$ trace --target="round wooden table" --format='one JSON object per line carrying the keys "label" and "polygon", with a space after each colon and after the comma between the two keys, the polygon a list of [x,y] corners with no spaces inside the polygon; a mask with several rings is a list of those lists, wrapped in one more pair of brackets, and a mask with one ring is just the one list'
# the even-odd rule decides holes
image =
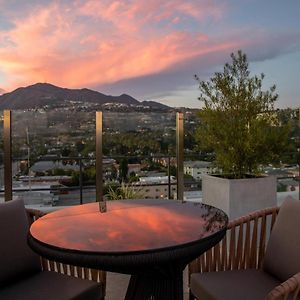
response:
{"label": "round wooden table", "polygon": [[141,200],[124,200],[107,202],[107,211],[103,213],[99,212],[99,203],[93,203],[71,207],[51,213],[35,221],[31,226],[28,241],[33,250],[46,258],[70,264],[132,275],[125,299],[146,300],[179,300],[183,299],[182,280],[182,272],[186,265],[205,251],[217,243],[225,234],[228,221],[227,215],[222,211],[216,208],[202,204],[172,200],[148,199]]}

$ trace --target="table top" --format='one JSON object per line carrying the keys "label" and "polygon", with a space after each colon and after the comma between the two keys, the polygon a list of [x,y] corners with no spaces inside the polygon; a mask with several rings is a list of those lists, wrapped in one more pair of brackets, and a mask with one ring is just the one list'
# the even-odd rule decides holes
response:
{"label": "table top", "polygon": [[141,200],[107,201],[107,212],[99,213],[99,203],[93,203],[71,207],[51,213],[35,221],[30,228],[30,235],[39,242],[58,248],[84,252],[111,253],[124,253],[145,252],[188,244],[213,235],[226,227],[228,222],[227,215],[221,210],[204,204],[187,202],[183,203],[175,200],[145,199]]}

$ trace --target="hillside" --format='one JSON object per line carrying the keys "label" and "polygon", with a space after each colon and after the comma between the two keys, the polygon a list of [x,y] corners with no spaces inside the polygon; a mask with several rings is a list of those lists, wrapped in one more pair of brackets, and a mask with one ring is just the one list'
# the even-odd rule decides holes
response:
{"label": "hillside", "polygon": [[102,93],[85,88],[81,89],[70,89],[58,87],[48,83],[38,83],[27,87],[21,87],[9,93],[6,93],[0,96],[0,109],[21,109],[40,108],[46,105],[51,105],[60,103],[64,101],[79,101],[96,103],[100,105],[107,103],[120,103],[128,105],[143,105],[153,107],[168,108],[168,106],[152,101],[140,102],[129,95],[125,94],[118,96],[113,96],[102,94]]}

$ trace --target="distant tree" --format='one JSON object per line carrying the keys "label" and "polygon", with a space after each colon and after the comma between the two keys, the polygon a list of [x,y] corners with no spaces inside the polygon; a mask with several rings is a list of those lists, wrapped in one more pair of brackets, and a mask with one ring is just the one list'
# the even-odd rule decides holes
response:
{"label": "distant tree", "polygon": [[194,149],[196,145],[196,142],[195,135],[191,133],[193,132],[189,132],[185,130],[184,143],[185,149],[190,149],[188,150]]}
{"label": "distant tree", "polygon": [[184,179],[190,180],[194,180],[193,176],[189,174],[184,174]]}
{"label": "distant tree", "polygon": [[64,147],[61,151],[61,155],[64,157],[68,157],[69,156],[71,152],[70,148],[66,147]]}
{"label": "distant tree", "polygon": [[139,176],[137,175],[136,174],[133,170],[131,173],[130,171],[129,178],[129,182],[135,182],[139,181]]}
{"label": "distant tree", "polygon": [[59,168],[55,168],[57,169],[54,169],[52,173],[53,173],[54,176],[61,176],[69,174],[65,171],[66,170]]}
{"label": "distant tree", "polygon": [[113,179],[117,179],[117,168],[113,165],[111,168],[111,178]]}
{"label": "distant tree", "polygon": [[75,145],[76,147],[77,152],[80,153],[82,152],[85,146],[85,144],[81,141],[77,141]]}
{"label": "distant tree", "polygon": [[274,108],[274,104],[278,96],[275,92],[276,88],[274,84],[268,91],[262,91],[262,82],[264,78],[264,74],[257,76],[250,76],[250,72],[246,55],[239,50],[237,54],[231,53],[232,63],[226,63],[222,72],[217,72],[207,81],[202,81],[195,75],[197,82],[198,80],[201,94],[199,98],[204,104],[199,114],[201,123],[197,133],[197,140],[201,148],[213,150],[216,156],[216,162],[218,166],[223,173],[231,173],[234,178],[242,178],[246,173],[258,173],[259,165],[268,163],[276,159],[286,144],[288,130],[287,126],[280,126]]}
{"label": "distant tree", "polygon": [[73,186],[77,186],[79,185],[79,181],[80,175],[79,171],[73,171],[71,177],[71,181],[70,185]]}
{"label": "distant tree", "polygon": [[86,182],[89,183],[95,183],[96,177],[96,170],[95,166],[92,166],[85,168],[84,173],[84,177]]}
{"label": "distant tree", "polygon": [[[82,172],[82,181],[84,185],[93,184],[95,183],[96,173],[95,167],[93,166],[92,166],[85,168]],[[71,181],[70,185],[77,186],[80,184],[80,171],[75,171],[73,170],[70,175],[71,175]]]}
{"label": "distant tree", "polygon": [[[170,176],[177,176],[177,167],[172,165],[171,164],[170,168]],[[167,172],[168,176],[169,174],[168,175],[169,172]]]}
{"label": "distant tree", "polygon": [[300,158],[300,152],[297,150],[300,149],[300,141],[299,137],[300,133],[299,118],[299,109],[285,108],[287,109],[282,109],[278,110],[278,114],[279,122],[284,125],[288,125],[290,126],[289,135],[289,140],[288,144],[285,148],[285,150],[279,158],[279,161],[283,163],[292,164],[296,164],[299,162]]}
{"label": "distant tree", "polygon": [[120,180],[125,182],[127,181],[128,173],[128,160],[125,158],[120,161],[119,170],[119,176]]}
{"label": "distant tree", "polygon": [[95,151],[95,141],[89,141],[84,145],[84,149],[82,150],[82,154],[83,156],[87,156],[91,153],[94,153]]}
{"label": "distant tree", "polygon": [[286,192],[287,190],[287,186],[282,183],[278,183],[277,186],[277,192]]}

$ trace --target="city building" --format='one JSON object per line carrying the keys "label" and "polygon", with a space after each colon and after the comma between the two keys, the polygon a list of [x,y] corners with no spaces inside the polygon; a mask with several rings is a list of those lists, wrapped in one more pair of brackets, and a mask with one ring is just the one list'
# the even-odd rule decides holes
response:
{"label": "city building", "polygon": [[211,162],[203,161],[185,161],[184,164],[184,174],[190,175],[191,176],[196,180],[198,181],[202,179],[202,175],[210,173],[212,164]]}
{"label": "city building", "polygon": [[[167,199],[168,197],[168,193],[169,189],[168,184],[168,176],[154,176],[152,177],[140,177],[138,183],[137,181],[134,185],[135,189],[137,189],[143,197],[143,198],[148,199],[152,198],[153,199]],[[174,176],[170,176],[171,190],[170,198],[172,199],[176,196],[177,192],[176,179]]]}

